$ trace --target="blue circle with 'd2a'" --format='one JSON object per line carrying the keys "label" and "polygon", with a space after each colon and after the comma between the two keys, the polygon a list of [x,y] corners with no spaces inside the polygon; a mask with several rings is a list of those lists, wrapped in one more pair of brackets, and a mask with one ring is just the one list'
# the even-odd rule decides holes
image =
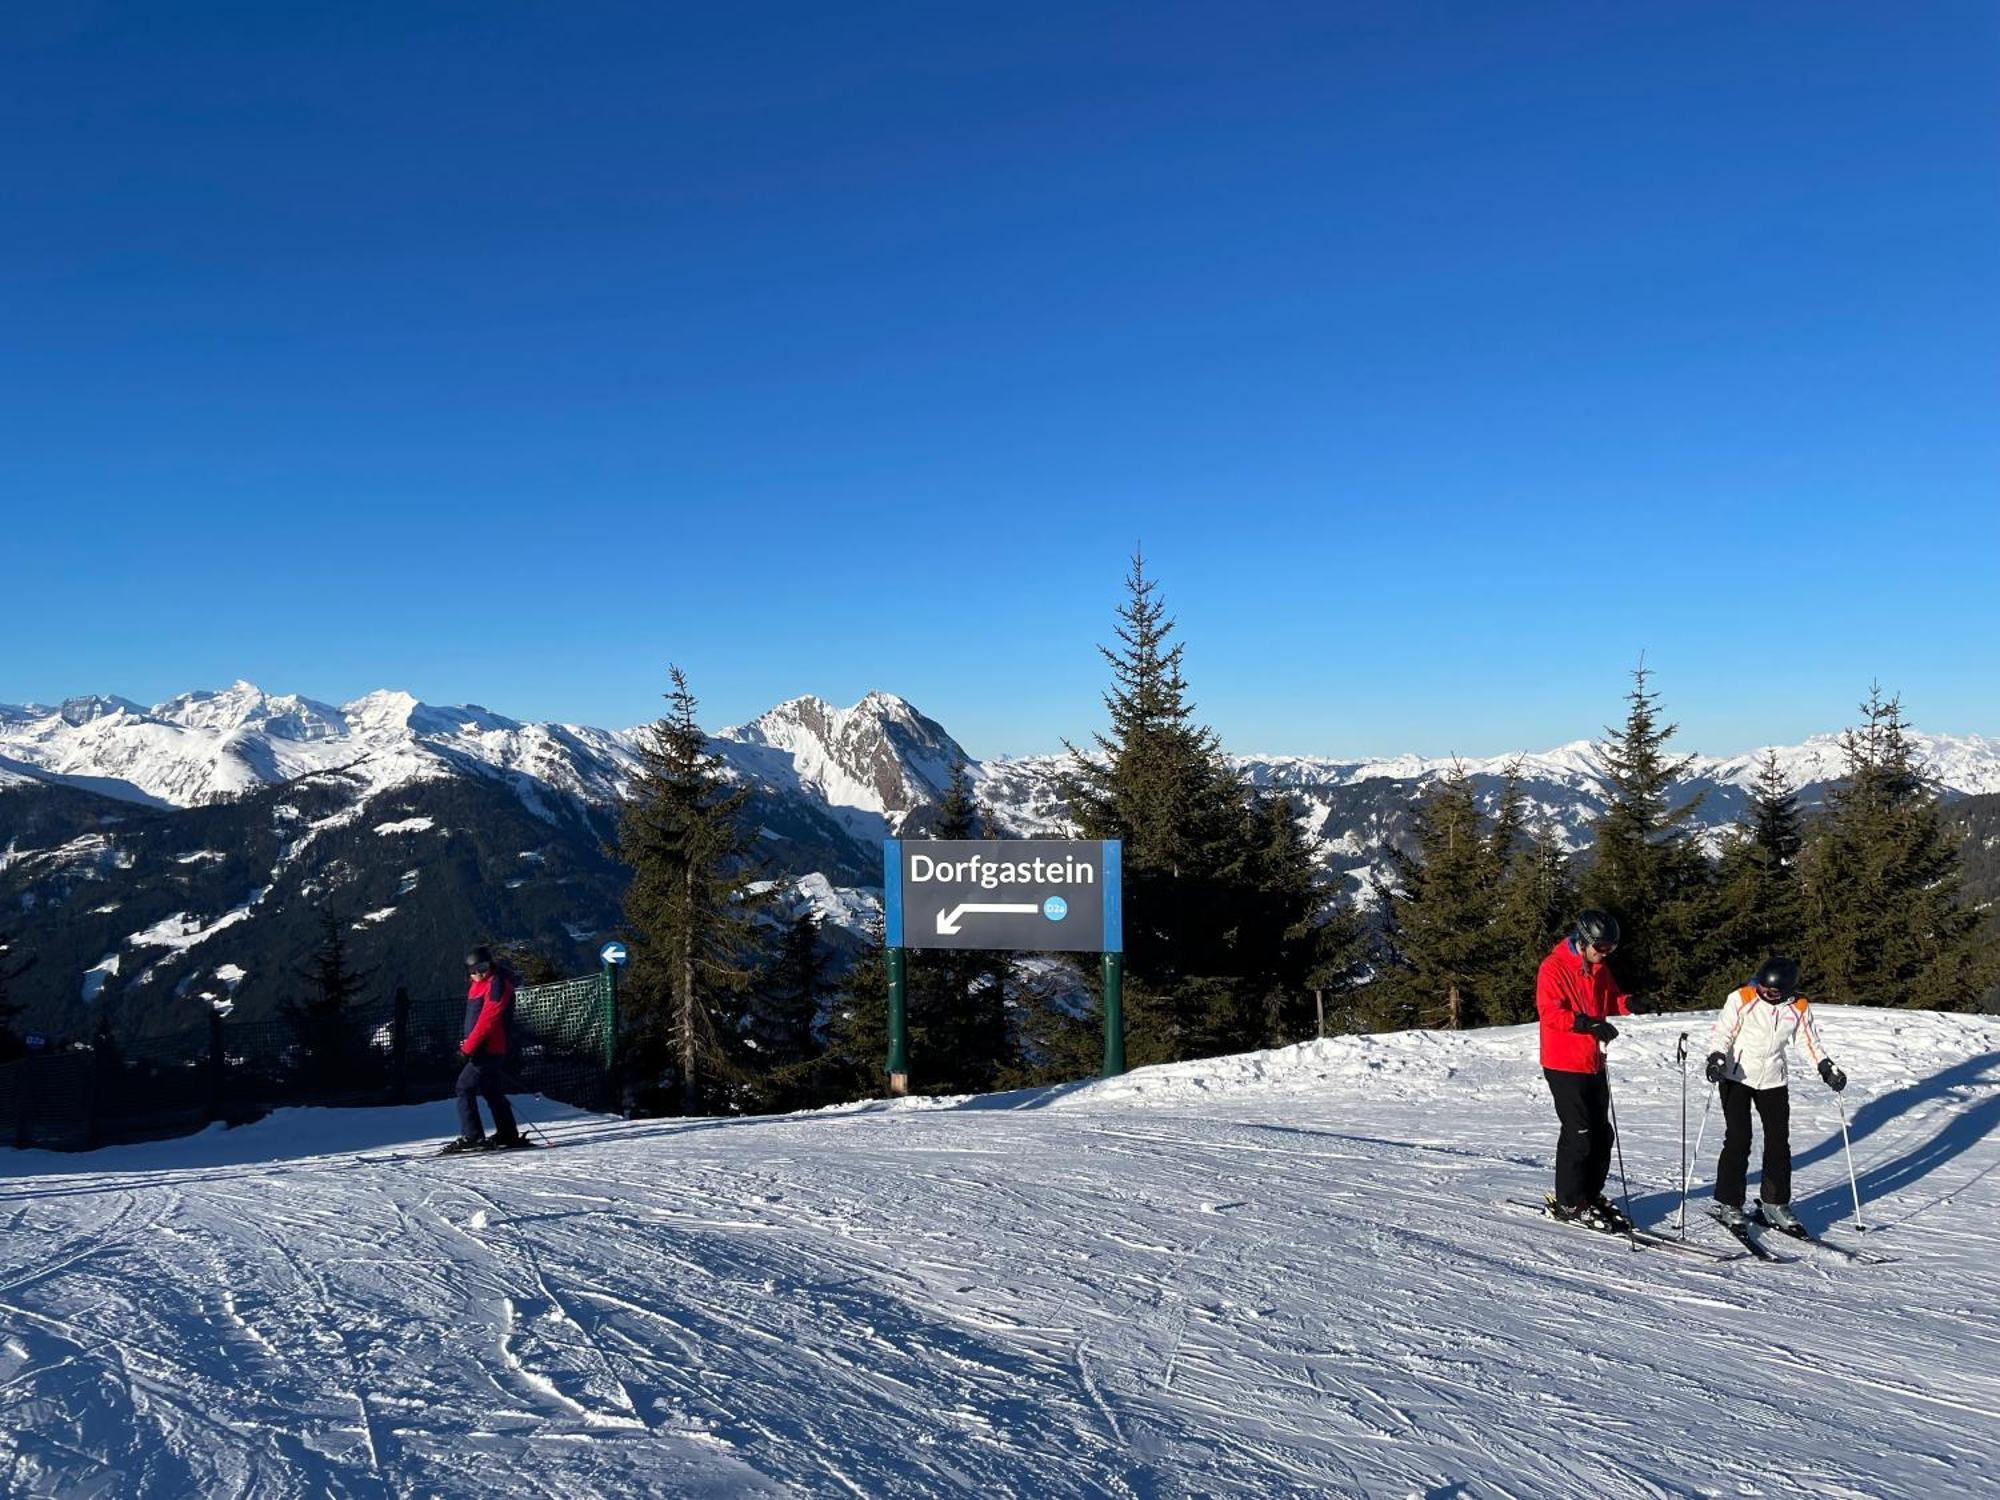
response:
{"label": "blue circle with 'd2a'", "polygon": [[1042,907],[1045,916],[1051,921],[1060,921],[1066,918],[1069,908],[1066,899],[1060,896],[1051,896],[1045,900]]}

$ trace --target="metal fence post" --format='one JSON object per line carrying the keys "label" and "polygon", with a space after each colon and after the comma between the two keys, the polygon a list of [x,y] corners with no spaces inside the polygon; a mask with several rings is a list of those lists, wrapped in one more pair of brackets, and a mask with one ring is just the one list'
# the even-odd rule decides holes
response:
{"label": "metal fence post", "polygon": [[889,1081],[889,1091],[892,1096],[902,1096],[908,1094],[907,1030],[906,951],[903,947],[889,947],[885,954],[888,979],[888,1054],[885,1067]]}
{"label": "metal fence post", "polygon": [[619,1013],[617,986],[617,965],[606,961],[601,964],[603,1046],[602,1059],[608,1108],[615,1110],[621,1105],[618,1071]]}
{"label": "metal fence post", "polygon": [[1107,952],[1101,955],[1104,1037],[1104,1052],[1103,1077],[1121,1076],[1126,1069],[1124,1028],[1122,1014],[1122,952]]}
{"label": "metal fence post", "polygon": [[212,1123],[224,1114],[223,1105],[226,1061],[223,1038],[223,1014],[211,1006],[208,1019],[209,1039],[209,1094],[205,1122]]}
{"label": "metal fence post", "polygon": [[409,1050],[409,1026],[411,1003],[406,984],[399,982],[394,993],[391,1035],[391,1099],[395,1104],[404,1102],[407,1090],[407,1065]]}

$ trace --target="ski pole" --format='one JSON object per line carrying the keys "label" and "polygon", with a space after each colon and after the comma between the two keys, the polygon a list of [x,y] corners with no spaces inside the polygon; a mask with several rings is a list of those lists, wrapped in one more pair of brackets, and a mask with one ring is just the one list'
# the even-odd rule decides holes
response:
{"label": "ski pole", "polygon": [[1688,1193],[1688,1162],[1685,1126],[1687,1109],[1686,1104],[1687,1073],[1686,1069],[1688,1033],[1684,1031],[1679,1036],[1676,1047],[1676,1057],[1680,1075],[1680,1157],[1681,1197],[1679,1215],[1679,1239],[1686,1240],[1685,1212]]}
{"label": "ski pole", "polygon": [[1844,1150],[1846,1154],[1850,1177],[1850,1184],[1855,1206],[1855,1216],[1854,1227],[1857,1232],[1866,1232],[1867,1227],[1863,1221],[1862,1206],[1858,1190],[1858,1179],[1856,1178],[1844,1107],[1841,1103],[1837,1092],[1834,1097],[1841,1124]]}
{"label": "ski pole", "polygon": [[1622,1140],[1618,1130],[1614,1099],[1611,1091],[1607,1057],[1604,1068],[1604,1075],[1607,1101],[1621,1180],[1621,1199],[1628,1228],[1628,1236],[1634,1253],[1640,1249],[1636,1236],[1636,1228],[1630,1215],[1629,1187],[1622,1152]]}
{"label": "ski pole", "polygon": [[1716,1090],[1710,1089],[1707,1094],[1697,1135],[1693,1160],[1699,1160],[1701,1142],[1705,1134],[1706,1123],[1716,1095]]}

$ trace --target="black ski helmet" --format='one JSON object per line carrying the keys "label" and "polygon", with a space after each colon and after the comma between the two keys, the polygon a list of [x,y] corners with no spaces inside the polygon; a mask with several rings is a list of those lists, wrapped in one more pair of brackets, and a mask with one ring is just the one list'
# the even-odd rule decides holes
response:
{"label": "black ski helmet", "polygon": [[466,965],[469,971],[484,966],[490,969],[494,963],[492,950],[483,944],[470,949],[466,955]]}
{"label": "black ski helmet", "polygon": [[1774,955],[1766,960],[1752,982],[1761,991],[1769,990],[1775,993],[1764,997],[1777,1004],[1788,1001],[1797,996],[1799,985],[1799,964],[1795,959]]}
{"label": "black ski helmet", "polygon": [[1579,950],[1586,946],[1594,946],[1603,951],[1613,948],[1619,943],[1621,934],[1618,921],[1610,914],[1601,910],[1590,909],[1579,913],[1575,923],[1573,939]]}

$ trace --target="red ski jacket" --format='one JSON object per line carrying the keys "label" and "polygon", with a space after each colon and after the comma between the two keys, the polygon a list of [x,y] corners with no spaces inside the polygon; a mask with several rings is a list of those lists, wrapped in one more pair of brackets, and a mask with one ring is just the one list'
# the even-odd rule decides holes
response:
{"label": "red ski jacket", "polygon": [[468,1033],[461,1046],[462,1053],[469,1057],[484,1055],[503,1056],[508,1050],[508,1023],[515,996],[512,976],[505,970],[495,966],[485,977],[472,981],[468,991],[467,1014]]}
{"label": "red ski jacket", "polygon": [[1540,1058],[1545,1070],[1593,1074],[1602,1071],[1602,1047],[1594,1036],[1574,1030],[1574,1018],[1578,1013],[1595,1019],[1631,1014],[1629,997],[1621,990],[1606,964],[1587,965],[1569,938],[1563,938],[1545,956],[1538,973],[1536,1000],[1540,1023]]}

